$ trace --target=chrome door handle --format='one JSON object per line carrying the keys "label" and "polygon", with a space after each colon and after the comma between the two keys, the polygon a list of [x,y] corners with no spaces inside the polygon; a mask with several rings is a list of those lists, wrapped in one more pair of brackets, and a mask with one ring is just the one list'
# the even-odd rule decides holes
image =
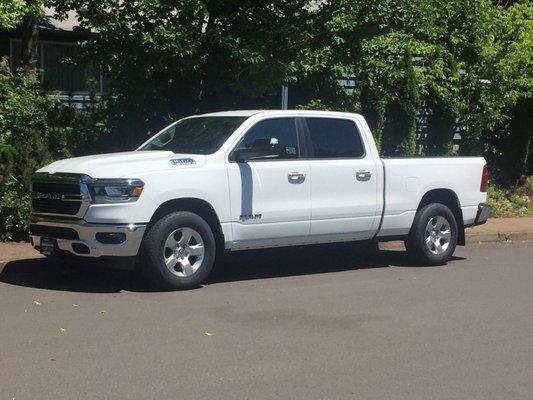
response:
{"label": "chrome door handle", "polygon": [[294,183],[299,183],[304,181],[306,176],[306,174],[302,172],[292,172],[288,174],[288,178],[289,182]]}
{"label": "chrome door handle", "polygon": [[356,172],[356,176],[357,180],[362,181],[368,181],[371,177],[371,172],[369,171],[361,170]]}

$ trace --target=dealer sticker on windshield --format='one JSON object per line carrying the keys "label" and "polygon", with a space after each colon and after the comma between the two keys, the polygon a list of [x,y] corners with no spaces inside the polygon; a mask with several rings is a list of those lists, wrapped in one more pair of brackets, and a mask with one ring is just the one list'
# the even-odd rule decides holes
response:
{"label": "dealer sticker on windshield", "polygon": [[190,158],[178,158],[176,159],[170,159],[170,163],[173,165],[192,165],[196,164],[196,161],[194,159]]}

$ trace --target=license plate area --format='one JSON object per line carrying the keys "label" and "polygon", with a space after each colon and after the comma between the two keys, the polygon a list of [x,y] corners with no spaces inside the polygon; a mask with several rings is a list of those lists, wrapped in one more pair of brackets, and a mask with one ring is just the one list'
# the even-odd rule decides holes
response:
{"label": "license plate area", "polygon": [[48,238],[41,238],[41,244],[40,242],[41,248],[41,252],[45,255],[51,255],[55,252],[56,244],[56,239]]}

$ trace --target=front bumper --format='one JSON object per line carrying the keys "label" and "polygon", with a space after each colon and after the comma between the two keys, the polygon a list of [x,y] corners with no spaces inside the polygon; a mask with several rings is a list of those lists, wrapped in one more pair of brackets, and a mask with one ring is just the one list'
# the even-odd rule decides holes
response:
{"label": "front bumper", "polygon": [[485,203],[480,203],[478,206],[478,210],[474,221],[474,225],[480,225],[486,223],[487,220],[490,215],[491,209],[489,205]]}
{"label": "front bumper", "polygon": [[[30,227],[30,235],[33,246],[41,252],[41,238],[50,238],[56,241],[57,250],[68,252],[77,256],[97,258],[103,256],[119,256],[123,257],[136,256],[139,250],[147,224],[96,224],[88,223],[82,219],[74,219],[64,220],[48,218],[40,218],[32,220]],[[96,239],[96,233],[123,233],[125,238],[123,242],[115,244],[108,244],[102,243]]]}

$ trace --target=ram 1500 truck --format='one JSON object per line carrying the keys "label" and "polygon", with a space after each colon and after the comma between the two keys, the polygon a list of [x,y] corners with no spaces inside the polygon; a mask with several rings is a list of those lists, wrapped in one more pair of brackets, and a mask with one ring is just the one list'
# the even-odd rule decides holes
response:
{"label": "ram 1500 truck", "polygon": [[345,241],[403,239],[414,261],[425,264],[442,264],[451,258],[456,246],[465,244],[465,227],[486,222],[490,208],[485,204],[488,178],[485,159],[476,157],[381,159],[369,128],[362,115],[336,112],[302,111],[234,111],[191,116],[175,122],[151,138],[134,151],[74,158],[57,161],[37,171],[31,183],[32,205],[31,239],[35,248],[47,255],[88,257],[136,257],[143,271],[159,285],[170,288],[190,288],[204,281],[212,269],[216,254],[224,251]]}

